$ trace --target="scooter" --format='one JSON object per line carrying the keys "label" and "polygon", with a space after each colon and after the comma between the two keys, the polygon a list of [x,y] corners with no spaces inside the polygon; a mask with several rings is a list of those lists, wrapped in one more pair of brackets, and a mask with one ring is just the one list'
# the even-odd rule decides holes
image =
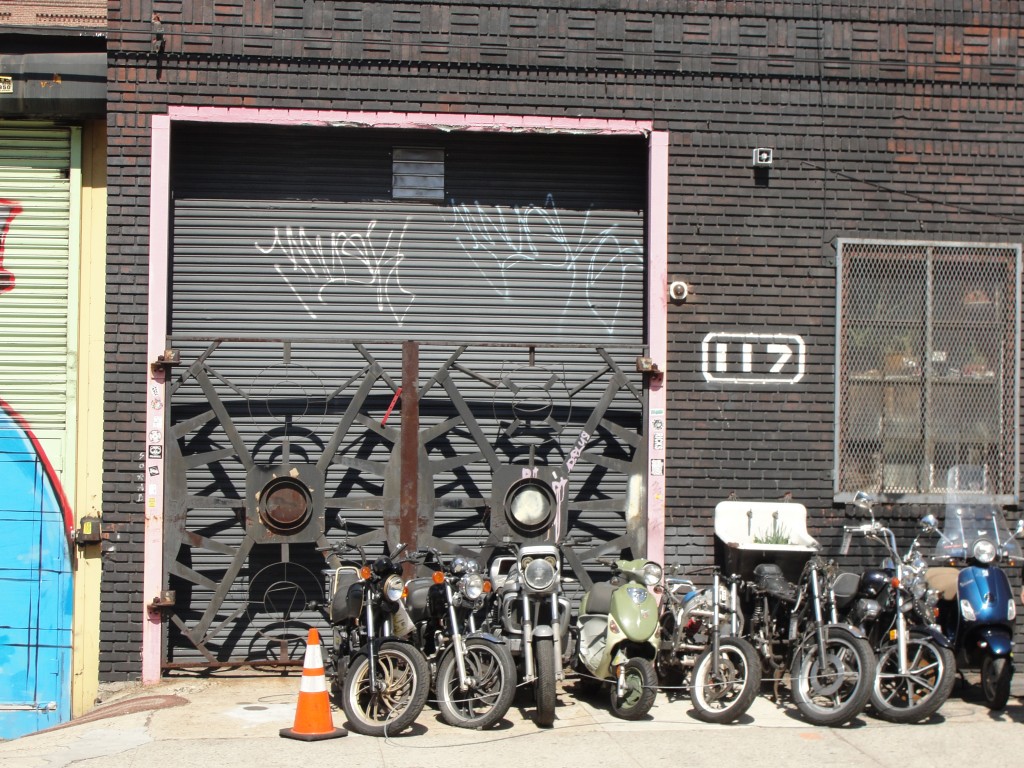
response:
{"label": "scooter", "polygon": [[572,665],[586,688],[601,687],[610,683],[610,707],[613,714],[621,719],[634,720],[644,717],[654,704],[658,683],[654,662],[658,649],[659,607],[652,590],[662,580],[662,567],[652,560],[615,560],[611,581],[594,584],[582,597],[576,621],[577,649]]}
{"label": "scooter", "polygon": [[941,531],[933,514],[926,515],[921,523],[924,530],[938,532],[939,538],[927,576],[928,586],[939,592],[938,623],[953,646],[959,671],[979,669],[982,694],[987,706],[994,710],[1002,709],[1008,701],[1013,671],[1012,648],[1016,608],[1009,580],[1000,566],[1018,567],[1023,560],[1021,549],[1015,538],[1024,532],[1024,520],[1018,521],[1016,529],[1011,532],[1000,507],[986,500],[981,492],[985,487],[983,467],[955,467],[957,477],[951,479],[949,487],[958,489],[947,506],[944,524]]}

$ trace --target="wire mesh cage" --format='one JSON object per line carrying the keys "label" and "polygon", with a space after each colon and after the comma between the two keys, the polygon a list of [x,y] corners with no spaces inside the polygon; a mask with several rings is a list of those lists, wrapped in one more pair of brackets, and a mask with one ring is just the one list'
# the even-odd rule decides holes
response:
{"label": "wire mesh cage", "polygon": [[837,372],[836,499],[865,490],[912,502],[927,502],[944,493],[949,467],[966,464],[987,466],[993,495],[1016,497],[1019,481],[1017,469],[1020,324],[1020,246],[868,241],[840,241],[837,334]]}

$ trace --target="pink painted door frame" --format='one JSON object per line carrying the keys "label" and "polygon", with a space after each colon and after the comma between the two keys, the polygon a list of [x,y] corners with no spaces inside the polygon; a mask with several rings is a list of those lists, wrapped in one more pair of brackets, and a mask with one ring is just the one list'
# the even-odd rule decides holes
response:
{"label": "pink painted door frame", "polygon": [[[652,122],[642,121],[510,115],[462,115],[390,112],[332,112],[192,107],[171,107],[168,114],[152,118],[149,248],[148,361],[154,364],[163,353],[167,331],[170,149],[171,130],[175,122],[248,123],[283,126],[306,125],[525,133],[536,131],[607,135],[646,135],[649,146],[647,332],[649,352],[658,372],[649,379],[648,402],[648,453],[650,463],[647,476],[648,557],[661,562],[664,555],[665,515],[665,470],[664,427],[667,396],[664,377],[667,352],[667,308],[668,132],[654,130]],[[156,606],[163,582],[163,447],[164,369],[152,365],[148,368],[145,473],[146,480],[144,545],[142,678],[147,684],[159,681],[162,660],[160,612]]]}

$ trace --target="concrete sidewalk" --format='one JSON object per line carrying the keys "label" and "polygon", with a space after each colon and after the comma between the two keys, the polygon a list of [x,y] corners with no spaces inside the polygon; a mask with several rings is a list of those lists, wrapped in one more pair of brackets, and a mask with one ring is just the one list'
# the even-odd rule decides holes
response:
{"label": "concrete sidewalk", "polygon": [[[453,765],[490,768],[579,766],[589,768],[688,768],[769,764],[773,768],[821,766],[908,768],[943,765],[1020,765],[1024,754],[1024,704],[1016,696],[1002,713],[992,713],[959,688],[930,723],[906,726],[888,724],[864,715],[849,727],[832,729],[809,726],[789,704],[778,705],[763,694],[740,722],[726,726],[708,725],[691,716],[689,700],[660,693],[649,718],[635,723],[612,718],[601,698],[578,698],[571,682],[560,692],[556,724],[550,729],[535,728],[526,690],[497,729],[470,731],[449,727],[429,705],[412,728],[398,737],[376,738],[349,734],[346,738],[310,743],[281,738],[278,730],[293,725],[300,676],[254,672],[214,678],[178,678],[120,694],[72,724],[0,744],[0,764],[5,768],[122,768],[144,766],[166,768],[232,768],[347,765],[362,768],[412,768]],[[335,725],[345,725],[343,712],[334,711]]]}

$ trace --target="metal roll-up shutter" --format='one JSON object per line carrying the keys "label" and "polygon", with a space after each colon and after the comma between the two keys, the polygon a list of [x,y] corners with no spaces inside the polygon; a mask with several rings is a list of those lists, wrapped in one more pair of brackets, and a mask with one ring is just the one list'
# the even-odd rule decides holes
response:
{"label": "metal roll-up shutter", "polygon": [[[290,587],[308,599],[323,565],[316,538],[396,536],[402,341],[419,342],[421,465],[420,506],[429,510],[425,536],[476,551],[488,540],[495,464],[564,465],[589,421],[586,456],[572,466],[570,526],[600,541],[624,534],[627,517],[638,515],[643,383],[634,361],[643,352],[646,149],[641,139],[582,136],[448,134],[418,131],[185,126],[174,135],[171,342],[182,358],[170,391],[167,559],[177,594],[171,658],[189,660],[195,643],[210,661],[245,654],[286,653],[305,633],[266,594],[262,581]],[[274,481],[268,468],[301,465],[327,510],[325,532],[253,532],[254,484]],[[443,196],[433,201],[408,200],[396,187],[396,149],[443,159]],[[244,619],[248,626],[233,637],[217,628]]]}
{"label": "metal roll-up shutter", "polygon": [[71,270],[71,129],[0,122],[0,231],[4,231],[0,281],[0,343],[5,354],[0,362],[0,393],[30,424],[65,483],[69,481],[64,460],[69,410],[73,395],[74,308],[77,302],[70,292]]}

